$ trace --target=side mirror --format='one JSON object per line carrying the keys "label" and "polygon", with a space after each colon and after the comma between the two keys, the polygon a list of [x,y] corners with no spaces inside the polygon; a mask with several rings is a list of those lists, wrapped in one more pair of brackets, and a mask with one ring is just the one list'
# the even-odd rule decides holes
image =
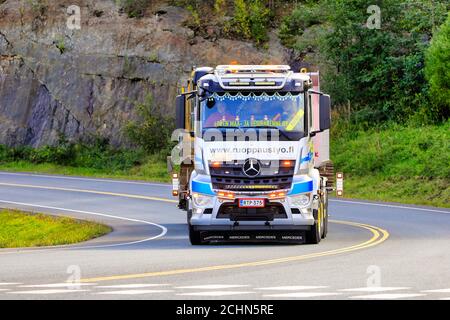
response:
{"label": "side mirror", "polygon": [[325,130],[330,129],[331,123],[331,100],[329,95],[320,95],[319,110],[320,116],[319,123],[320,127],[320,131],[324,131]]}
{"label": "side mirror", "polygon": [[185,127],[185,114],[186,104],[186,100],[184,95],[178,95],[175,102],[176,106],[176,128],[179,129],[184,129]]}

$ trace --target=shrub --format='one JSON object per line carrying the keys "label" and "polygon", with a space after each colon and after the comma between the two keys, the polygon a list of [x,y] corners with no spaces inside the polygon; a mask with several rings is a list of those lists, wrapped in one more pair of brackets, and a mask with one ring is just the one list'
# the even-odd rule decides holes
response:
{"label": "shrub", "polygon": [[264,4],[259,0],[243,1],[245,0],[234,0],[234,13],[232,19],[227,22],[224,27],[225,34],[243,39],[252,40],[259,46],[268,40],[267,30],[269,26],[270,18],[270,10],[266,8]]}
{"label": "shrub", "polygon": [[120,5],[125,13],[127,14],[129,18],[139,18],[144,16],[145,12],[151,1],[149,0],[119,0]]}
{"label": "shrub", "polygon": [[108,140],[100,137],[94,137],[93,141],[88,143],[86,142],[70,143],[63,139],[56,146],[45,146],[37,148],[33,148],[28,146],[22,146],[10,148],[0,144],[0,163],[4,163],[20,161],[30,162],[34,164],[43,164],[45,163],[59,165],[113,171],[121,171],[130,169],[145,162],[146,154],[140,149],[128,150],[115,148],[110,145]]}
{"label": "shrub", "polygon": [[431,116],[437,121],[448,118],[449,117],[450,99],[450,16],[448,16],[444,24],[435,33],[431,42],[431,44],[426,53],[425,68],[426,77],[430,86],[430,96],[433,103],[430,109]]}
{"label": "shrub", "polygon": [[172,144],[170,141],[170,136],[174,129],[174,122],[173,118],[163,115],[162,111],[155,107],[152,95],[148,93],[143,102],[135,102],[135,107],[139,117],[139,121],[131,121],[125,128],[125,132],[131,142],[140,147],[147,152],[153,154],[168,151]]}
{"label": "shrub", "polygon": [[249,20],[251,36],[257,45],[260,45],[268,40],[267,30],[269,26],[270,10],[263,5],[260,0],[255,0],[250,2],[249,7]]}
{"label": "shrub", "polygon": [[314,25],[322,23],[325,20],[323,11],[324,7],[319,4],[315,2],[305,2],[307,3],[300,4],[295,7],[291,14],[284,17],[281,23],[279,30],[279,36],[282,44],[290,48],[294,48],[296,41],[297,36],[301,36],[306,28],[308,28]]}

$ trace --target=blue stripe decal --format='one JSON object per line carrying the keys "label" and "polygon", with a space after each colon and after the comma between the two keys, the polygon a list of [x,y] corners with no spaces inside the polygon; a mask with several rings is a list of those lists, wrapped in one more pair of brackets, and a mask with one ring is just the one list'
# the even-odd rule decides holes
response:
{"label": "blue stripe decal", "polygon": [[207,183],[195,181],[192,181],[192,191],[195,192],[214,196],[215,194],[212,189],[211,184],[212,183]]}
{"label": "blue stripe decal", "polygon": [[309,181],[307,181],[295,183],[294,182],[291,190],[289,193],[290,195],[294,194],[298,194],[302,193],[309,192],[313,191],[313,181],[311,180]]}
{"label": "blue stripe decal", "polygon": [[312,160],[313,153],[311,151],[307,156],[301,159],[301,163],[308,162]]}

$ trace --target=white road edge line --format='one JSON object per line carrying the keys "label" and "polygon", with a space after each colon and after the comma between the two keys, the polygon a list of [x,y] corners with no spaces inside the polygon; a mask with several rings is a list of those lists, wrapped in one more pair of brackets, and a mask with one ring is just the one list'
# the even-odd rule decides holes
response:
{"label": "white road edge line", "polygon": [[140,295],[145,294],[164,293],[173,292],[173,290],[120,290],[118,291],[108,291],[93,293],[95,295]]}
{"label": "white road edge line", "polygon": [[[139,182],[123,180],[113,180],[105,178],[105,179],[86,178],[78,177],[65,176],[55,175],[45,175],[30,173],[16,173],[10,172],[0,171],[0,175],[8,175],[40,177],[45,178],[63,179],[74,180],[100,182],[112,183],[129,184],[141,185],[154,186],[171,187],[170,184],[159,183]],[[397,205],[384,204],[365,202],[348,200],[330,199],[328,201],[335,202],[357,204],[373,206],[389,207],[403,209],[422,211],[436,212],[441,213],[450,213],[450,211],[431,209]]]}
{"label": "white road edge line", "polygon": [[[148,182],[140,182],[134,181],[107,179],[109,178],[101,179],[89,178],[75,177],[56,175],[50,175],[30,173],[22,173],[14,172],[0,171],[0,175],[5,175],[29,177],[36,177],[58,179],[76,180],[87,181],[113,183],[131,184],[164,187],[171,187],[171,184]],[[332,202],[337,202],[359,204],[371,206],[386,207],[404,209],[413,210],[434,212],[445,213],[450,213],[450,211],[431,209],[411,207],[396,205],[376,203],[349,200],[329,199]]]}
{"label": "white road edge line", "polygon": [[439,210],[423,208],[412,207],[406,206],[396,205],[382,204],[365,202],[355,201],[341,200],[333,199],[329,199],[329,201],[334,202],[348,203],[353,204],[357,204],[373,206],[389,207],[394,208],[405,209],[412,210],[425,211],[432,212],[445,213],[450,214],[450,211]]}
{"label": "white road edge line", "polygon": [[[161,225],[151,222],[142,220],[127,218],[105,214],[94,212],[55,207],[50,206],[46,206],[28,203],[15,202],[11,201],[0,200],[0,203],[39,208],[55,210],[69,212],[80,213],[90,215],[99,216],[128,221],[141,223],[154,226],[163,229],[161,233],[155,236],[135,241],[129,242],[106,245],[87,246],[71,246],[73,245],[57,246],[46,249],[36,249],[38,250],[28,249],[22,252],[30,251],[29,252],[44,250],[49,250],[61,248],[74,249],[81,249],[102,248],[122,246],[128,245],[132,245],[153,240],[163,237],[168,232],[167,228]],[[9,252],[12,253],[17,253],[15,252]]]}
{"label": "white road edge line", "polygon": [[27,177],[29,176],[33,177],[52,178],[57,179],[78,180],[82,181],[103,182],[109,183],[132,184],[138,185],[157,186],[163,186],[171,187],[171,185],[162,183],[139,182],[135,181],[119,180],[108,179],[108,178],[103,179],[75,177],[68,176],[54,175],[45,175],[29,173],[17,173],[0,171],[0,175],[4,175],[19,176]]}
{"label": "white road edge line", "polygon": [[5,292],[8,294],[46,294],[44,295],[51,294],[72,293],[85,292],[90,290],[86,290],[66,289],[49,289],[47,290],[43,290],[23,291],[17,291]]}

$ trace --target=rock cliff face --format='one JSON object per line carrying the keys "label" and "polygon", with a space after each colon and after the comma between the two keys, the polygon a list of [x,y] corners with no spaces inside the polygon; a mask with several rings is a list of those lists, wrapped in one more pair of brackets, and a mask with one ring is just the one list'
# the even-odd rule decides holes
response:
{"label": "rock cliff face", "polygon": [[128,18],[126,14],[122,13],[114,0],[90,0],[76,1],[81,8],[81,30],[70,30],[66,24],[68,17],[67,8],[74,3],[70,0],[46,1],[31,0],[27,1],[8,0],[0,5],[0,144],[37,146],[56,143],[60,133],[73,140],[91,135],[107,137],[115,145],[127,144],[121,129],[128,121],[136,118],[133,101],[142,101],[147,94],[153,94],[155,103],[167,113],[173,113],[174,98],[193,66],[225,64],[233,60],[246,64],[273,63],[287,63],[288,54],[272,35],[268,50],[258,49],[249,43],[226,39],[208,40],[197,35],[184,25],[190,18],[190,13],[182,8],[169,6],[165,1],[154,1],[144,19]]}

